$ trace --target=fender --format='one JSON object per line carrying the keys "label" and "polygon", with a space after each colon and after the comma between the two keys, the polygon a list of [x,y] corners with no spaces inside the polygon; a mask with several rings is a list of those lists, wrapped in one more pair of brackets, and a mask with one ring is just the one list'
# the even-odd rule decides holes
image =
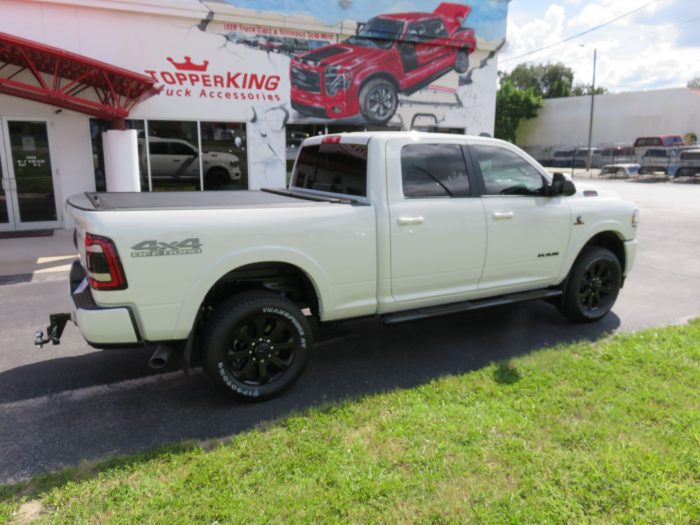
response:
{"label": "fender", "polygon": [[609,219],[594,223],[583,230],[572,230],[569,247],[568,247],[565,260],[563,262],[561,271],[556,282],[561,283],[568,275],[575,261],[583,248],[592,238],[601,233],[608,232],[612,232],[617,235],[621,242],[625,241],[627,237],[622,232],[628,229],[622,222],[616,219]]}
{"label": "fender", "polygon": [[288,247],[276,246],[263,246],[233,252],[213,261],[199,272],[198,276],[188,291],[185,297],[177,317],[172,339],[183,339],[187,338],[194,324],[195,318],[204,299],[209,291],[223,276],[232,271],[243,266],[257,263],[276,262],[290,264],[300,268],[307,276],[314,287],[319,303],[319,313],[321,320],[325,317],[327,311],[334,306],[328,302],[331,297],[329,280],[323,269],[311,258],[305,253]]}

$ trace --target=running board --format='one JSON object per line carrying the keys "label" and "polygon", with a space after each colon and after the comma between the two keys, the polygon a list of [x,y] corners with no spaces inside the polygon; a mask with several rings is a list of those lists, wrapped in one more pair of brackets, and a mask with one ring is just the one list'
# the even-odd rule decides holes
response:
{"label": "running board", "polygon": [[384,315],[383,320],[385,324],[395,324],[403,322],[457,313],[496,306],[511,304],[526,301],[552,298],[557,297],[562,295],[562,291],[557,289],[544,289],[500,296],[491,298],[447,304]]}

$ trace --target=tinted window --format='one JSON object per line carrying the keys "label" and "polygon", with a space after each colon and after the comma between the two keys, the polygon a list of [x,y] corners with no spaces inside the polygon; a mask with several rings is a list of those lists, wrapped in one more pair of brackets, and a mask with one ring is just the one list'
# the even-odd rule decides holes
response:
{"label": "tinted window", "polygon": [[484,182],[487,195],[530,195],[537,196],[545,194],[545,185],[543,177],[537,169],[527,161],[511,151],[495,146],[475,145],[469,147],[480,167]]}
{"label": "tinted window", "polygon": [[168,155],[168,144],[165,142],[155,142],[149,141],[149,150],[151,155]]}
{"label": "tinted window", "polygon": [[436,38],[441,37],[448,36],[447,32],[441,19],[431,19],[426,22],[426,36],[430,38]]}
{"label": "tinted window", "polygon": [[293,176],[293,187],[350,195],[366,196],[366,181],[367,147],[363,145],[338,143],[303,147],[300,152]]}
{"label": "tinted window", "polygon": [[171,142],[170,145],[170,150],[171,154],[176,155],[192,156],[196,154],[194,149],[184,144],[177,142]]}
{"label": "tinted window", "polygon": [[401,164],[403,191],[404,195],[409,198],[442,197],[463,197],[471,195],[466,165],[461,145],[455,144],[412,144],[402,147]]}
{"label": "tinted window", "polygon": [[644,137],[636,139],[634,146],[636,147],[655,146],[662,145],[661,139],[657,137]]}

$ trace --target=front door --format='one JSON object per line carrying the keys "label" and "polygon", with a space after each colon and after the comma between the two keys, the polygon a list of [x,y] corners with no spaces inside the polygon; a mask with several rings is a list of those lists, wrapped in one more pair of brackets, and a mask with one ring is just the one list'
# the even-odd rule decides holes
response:
{"label": "front door", "polygon": [[506,146],[479,144],[471,144],[470,150],[477,164],[483,180],[482,198],[488,231],[487,253],[479,289],[526,289],[552,285],[560,273],[567,250],[572,223],[571,211],[565,197],[549,197],[546,190],[547,180],[535,165]]}
{"label": "front door", "polygon": [[54,181],[54,171],[51,159],[51,149],[47,122],[39,120],[18,120],[2,118],[0,122],[0,173],[2,180],[0,195],[0,230],[24,230],[46,228],[54,228],[59,226]]}

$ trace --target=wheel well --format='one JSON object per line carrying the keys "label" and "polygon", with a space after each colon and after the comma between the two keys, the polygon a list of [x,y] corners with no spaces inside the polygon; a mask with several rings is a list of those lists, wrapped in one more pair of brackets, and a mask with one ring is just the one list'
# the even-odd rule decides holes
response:
{"label": "wheel well", "polygon": [[215,309],[218,304],[238,293],[251,290],[266,290],[282,294],[297,304],[302,309],[308,307],[315,316],[319,314],[319,303],[315,288],[307,274],[299,268],[291,264],[278,262],[265,262],[242,266],[225,274],[214,284],[205,297],[202,306],[205,310]]}
{"label": "wheel well", "polygon": [[593,237],[587,242],[585,246],[597,246],[605,248],[611,251],[617,258],[623,272],[626,266],[626,260],[624,246],[622,241],[616,233],[611,231],[607,231],[598,234]]}
{"label": "wheel well", "polygon": [[360,86],[360,90],[369,82],[374,79],[381,78],[389,81],[394,87],[398,93],[400,90],[400,86],[397,80],[391,75],[387,73],[381,72],[377,72],[372,74],[367,77],[362,81]]}

